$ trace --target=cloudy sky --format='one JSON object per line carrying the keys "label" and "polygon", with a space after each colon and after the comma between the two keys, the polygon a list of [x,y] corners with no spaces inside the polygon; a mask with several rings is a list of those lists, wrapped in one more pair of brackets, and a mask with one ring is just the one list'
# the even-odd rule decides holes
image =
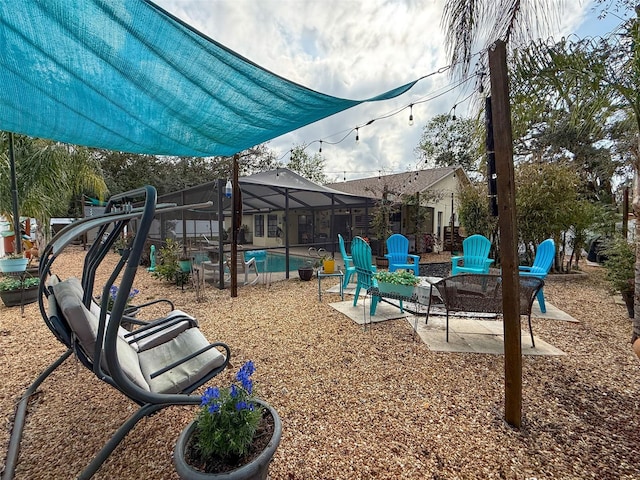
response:
{"label": "cloudy sky", "polygon": [[[156,0],[157,4],[210,37],[265,68],[290,80],[326,94],[353,99],[367,98],[432,73],[402,96],[389,101],[364,104],[273,140],[269,144],[283,163],[287,163],[289,150],[296,145],[308,145],[308,153],[317,153],[322,139],[322,154],[326,162],[326,173],[331,181],[413,170],[418,160],[414,151],[424,126],[434,115],[454,111],[458,116],[473,115],[468,99],[476,85],[473,78],[461,85],[445,73],[435,73],[447,66],[441,22],[444,0]],[[590,0],[566,1],[561,25],[548,34],[558,38],[575,32],[580,36],[603,34],[621,21],[612,17],[598,21]],[[414,126],[409,126],[409,104],[413,104]],[[360,141],[356,143],[354,128],[363,126],[358,131]],[[362,126],[373,119],[377,119],[372,125]]]}

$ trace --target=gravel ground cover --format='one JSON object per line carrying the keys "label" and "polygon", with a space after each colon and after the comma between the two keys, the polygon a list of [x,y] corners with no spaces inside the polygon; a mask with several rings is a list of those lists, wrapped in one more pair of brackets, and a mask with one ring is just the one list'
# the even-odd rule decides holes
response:
{"label": "gravel ground cover", "polygon": [[[545,287],[546,299],[582,322],[578,324],[534,318],[536,335],[567,353],[560,357],[523,357],[523,426],[516,430],[504,422],[504,357],[492,355],[430,352],[424,343],[413,340],[411,325],[404,319],[375,324],[369,332],[328,306],[340,296],[326,293],[318,303],[316,281],[303,282],[298,279],[240,288],[237,298],[231,298],[228,290],[205,289],[205,301],[197,301],[193,288],[182,290],[157,279],[141,268],[134,285],[140,290],[139,301],[163,297],[174,299],[176,306],[196,316],[207,339],[224,341],[232,348],[233,366],[210,383],[224,387],[245,360],[254,360],[257,369],[254,377],[259,395],[275,407],[283,420],[283,438],[270,469],[270,479],[640,479],[640,363],[629,348],[631,325],[624,306],[616,304],[606,288],[602,269],[584,266],[584,275],[570,280],[549,279]],[[129,400],[97,379],[74,360],[69,358],[40,388],[30,405],[15,479],[74,479],[135,407]],[[27,386],[64,350],[44,324],[34,303],[21,310],[0,305],[0,406],[3,422],[0,432],[0,461],[4,462],[16,403]],[[178,479],[171,462],[172,449],[180,431],[193,417],[198,407],[171,407],[139,422],[96,474],[98,479]],[[82,252],[80,248],[59,258],[56,271],[63,277],[80,274]],[[435,262],[446,261],[445,253],[432,257]],[[324,279],[323,288],[331,287],[333,279]],[[103,280],[109,272],[105,267],[98,274]]]}

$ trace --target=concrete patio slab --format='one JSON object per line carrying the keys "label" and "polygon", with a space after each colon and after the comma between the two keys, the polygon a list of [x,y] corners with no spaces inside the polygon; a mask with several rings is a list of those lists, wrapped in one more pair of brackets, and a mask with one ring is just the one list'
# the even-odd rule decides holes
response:
{"label": "concrete patio slab", "polygon": [[400,312],[398,307],[383,302],[379,302],[376,309],[376,313],[372,318],[369,314],[370,303],[368,299],[365,306],[362,295],[357,305],[353,307],[353,299],[340,302],[330,303],[331,307],[344,314],[356,323],[360,325],[364,325],[366,314],[366,323],[377,323],[385,321],[413,316],[407,312]]}
{"label": "concrete patio slab", "polygon": [[[373,323],[379,323],[389,320],[404,318],[416,332],[416,338],[420,338],[428,347],[431,351],[467,353],[479,353],[499,355],[504,354],[504,340],[503,323],[500,317],[494,319],[476,318],[470,313],[465,316],[449,316],[449,342],[446,341],[446,316],[430,314],[428,324],[426,324],[424,315],[413,315],[407,312],[402,313],[397,306],[384,302],[378,304],[375,316],[371,317],[369,313],[370,300],[362,295],[358,303],[354,308],[352,300],[330,303],[330,306],[348,317],[358,325]],[[566,354],[560,350],[534,335],[536,347],[532,348],[530,333],[526,330],[526,319],[522,324],[523,328],[521,337],[522,353],[526,355],[550,355],[557,356]],[[547,311],[559,316],[556,312],[565,313],[557,309],[550,309],[547,303]]]}
{"label": "concrete patio slab", "polygon": [[[449,318],[449,342],[446,341],[446,326],[444,317],[430,317],[428,325],[425,325],[424,318],[414,316],[407,320],[413,328],[417,328],[416,332],[420,339],[428,346],[431,351],[493,354],[500,355],[504,354],[504,341],[503,322],[499,320],[489,320],[454,317]],[[531,338],[524,322],[521,339],[522,355],[545,355],[558,356],[565,355],[565,353],[534,335],[535,347],[532,349]]]}

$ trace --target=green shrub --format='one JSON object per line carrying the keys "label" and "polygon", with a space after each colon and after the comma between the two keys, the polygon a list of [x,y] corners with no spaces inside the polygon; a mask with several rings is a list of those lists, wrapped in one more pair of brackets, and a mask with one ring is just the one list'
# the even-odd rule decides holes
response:
{"label": "green shrub", "polygon": [[607,257],[603,264],[607,271],[606,277],[611,286],[612,290],[619,292],[628,292],[634,290],[634,269],[636,256],[634,244],[630,243],[623,237],[618,236],[606,242],[603,254]]}
{"label": "green shrub", "polygon": [[182,247],[179,243],[171,239],[166,239],[165,245],[159,249],[157,262],[155,270],[153,273],[154,276],[165,280],[172,283],[178,281],[178,276],[182,273],[178,261],[181,256]]}

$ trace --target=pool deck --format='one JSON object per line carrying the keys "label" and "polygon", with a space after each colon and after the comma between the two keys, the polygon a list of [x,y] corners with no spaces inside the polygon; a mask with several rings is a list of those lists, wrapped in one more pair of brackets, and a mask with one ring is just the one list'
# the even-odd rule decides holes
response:
{"label": "pool deck", "polygon": [[[421,254],[420,265],[435,263],[439,265],[444,264],[450,265],[450,252],[444,252],[437,254]],[[238,250],[238,254],[252,250],[265,250],[275,254],[284,255],[285,251],[284,247],[274,248],[269,249],[251,244],[243,244]],[[272,272],[265,277],[260,270],[260,278],[258,283],[264,284],[279,281],[287,280],[285,272]],[[289,252],[291,256],[304,257],[313,260],[318,258],[309,254],[309,249],[312,245],[307,246],[302,246],[290,247]],[[340,269],[344,271],[344,264],[339,249],[333,254],[336,261],[336,268]],[[244,281],[244,272],[238,272],[238,285],[243,287]],[[298,279],[298,273],[294,268],[289,275],[289,279]],[[225,244],[225,248],[231,246]]]}

